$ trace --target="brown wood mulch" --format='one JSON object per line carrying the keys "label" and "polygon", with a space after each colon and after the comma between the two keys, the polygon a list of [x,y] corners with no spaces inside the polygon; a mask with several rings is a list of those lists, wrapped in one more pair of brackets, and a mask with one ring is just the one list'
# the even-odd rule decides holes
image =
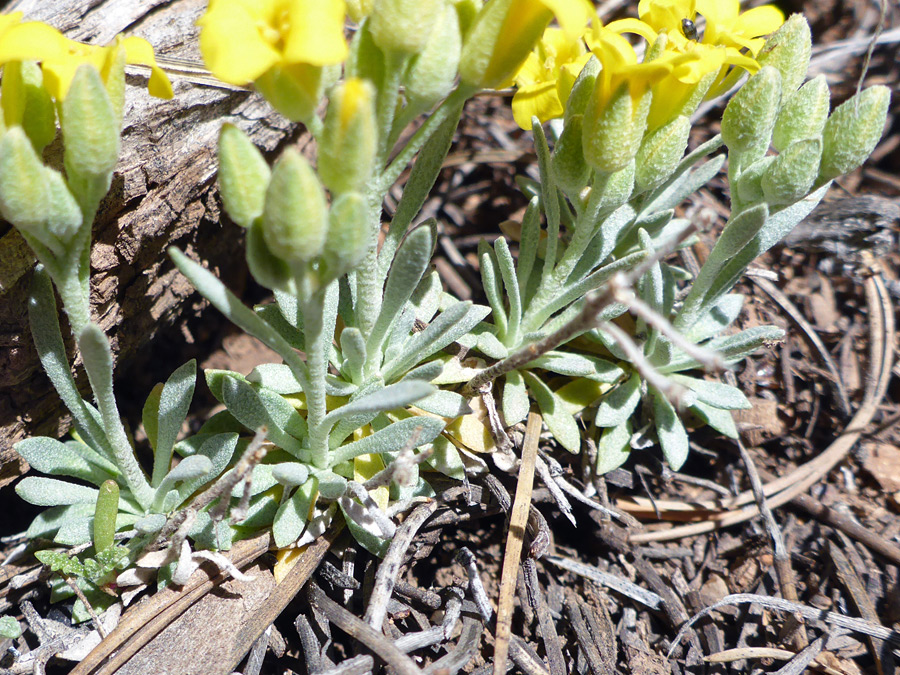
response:
{"label": "brown wood mulch", "polygon": [[[520,430],[523,469],[516,478],[488,462],[490,472],[464,485],[436,485],[437,498],[414,505],[404,517],[385,559],[373,557],[336,529],[310,547],[284,580],[275,584],[267,534],[238,544],[227,555],[252,580],[225,580],[214,566],[181,589],[164,589],[129,608],[117,627],[75,665],[53,656],[83,640],[88,628],[70,628],[56,606],[48,604],[46,578],[26,557],[0,569],[0,611],[24,618],[31,628],[22,640],[0,642],[0,649],[32,652],[28,672],[119,673],[306,673],[316,675],[503,673],[510,670],[530,675],[765,672],[893,673],[900,640],[900,408],[894,310],[900,297],[898,234],[900,230],[900,131],[895,100],[885,137],[869,165],[833,186],[829,199],[780,246],[758,263],[740,289],[749,296],[743,326],[775,322],[789,332],[784,344],[748,360],[733,376],[755,406],[738,418],[743,442],[735,444],[700,428],[692,432],[693,455],[679,474],[666,469],[654,452],[635,452],[625,467],[601,479],[591,476],[588,459],[559,452],[534,423]],[[461,297],[482,300],[475,250],[481,236],[497,236],[499,223],[525,207],[513,178],[534,171],[529,137],[514,126],[503,98],[483,96],[469,105],[459,139],[425,212],[443,223],[436,266],[446,285]],[[880,12],[876,4],[856,0],[782,4],[811,18],[817,47],[811,72],[827,74],[836,104],[853,93]],[[897,86],[900,9],[891,5],[865,81]],[[126,375],[139,391],[177,367],[171,339]],[[218,365],[248,370],[265,355],[224,327],[224,348],[209,358]],[[702,191],[687,208],[690,216],[721,227],[726,202],[721,181]],[[701,261],[714,238],[707,236],[679,262],[689,268]],[[6,488],[0,502],[23,513]],[[700,122],[698,138],[716,131],[710,123]],[[19,672],[8,650],[0,665]],[[23,528],[19,520],[3,528],[9,535]],[[20,542],[4,539],[7,556]]]}

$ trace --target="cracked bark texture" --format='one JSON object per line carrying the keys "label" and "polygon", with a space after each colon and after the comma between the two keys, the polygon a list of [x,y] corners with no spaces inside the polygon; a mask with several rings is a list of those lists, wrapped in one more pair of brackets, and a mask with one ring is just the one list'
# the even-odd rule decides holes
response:
{"label": "cracked bark texture", "polygon": [[[290,138],[296,129],[275,114],[257,94],[201,85],[173,77],[175,99],[163,102],[146,94],[146,77],[132,74],[127,77],[122,153],[110,192],[93,227],[92,265],[92,316],[110,337],[118,364],[123,365],[161,329],[178,322],[194,289],[176,270],[164,251],[174,244],[228,278],[229,260],[244,266],[241,232],[234,224],[220,223],[215,184],[217,134],[224,120],[241,127],[264,152],[273,152]],[[35,257],[12,226],[0,220],[0,487],[28,469],[12,448],[15,443],[28,435],[60,436],[69,425],[64,408],[41,369],[28,328],[26,298]],[[202,0],[16,0],[6,3],[3,12],[22,10],[26,20],[42,20],[64,31],[69,37],[94,44],[107,44],[119,33],[143,36],[154,46],[159,56],[200,62],[195,23],[207,4]],[[70,349],[72,341],[63,320],[63,331]]]}

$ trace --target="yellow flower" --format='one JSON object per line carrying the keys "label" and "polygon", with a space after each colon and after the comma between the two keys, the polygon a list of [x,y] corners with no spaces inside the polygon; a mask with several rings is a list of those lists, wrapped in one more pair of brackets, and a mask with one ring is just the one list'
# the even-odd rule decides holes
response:
{"label": "yellow flower", "polygon": [[580,36],[572,40],[563,30],[556,28],[547,28],[534,50],[528,56],[515,78],[517,90],[512,102],[514,118],[521,128],[530,130],[532,116],[538,117],[541,122],[560,117],[564,114],[564,106],[575,80],[591,56]]}
{"label": "yellow flower", "polygon": [[151,70],[148,88],[151,95],[161,98],[172,98],[172,88],[167,76],[156,64],[152,48],[147,41],[137,37],[117,38],[110,46],[103,47],[84,44],[67,38],[54,28],[39,22],[20,23],[21,13],[0,16],[0,65],[13,61],[37,61],[41,63],[45,87],[52,97],[59,101],[64,99],[76,70],[83,64],[90,64],[96,67],[106,82],[122,48],[125,52],[126,63],[149,66]]}
{"label": "yellow flower", "polygon": [[697,0],[697,12],[704,16],[706,23],[703,39],[704,43],[725,45],[726,47],[747,48],[755,57],[765,42],[764,36],[773,32],[784,23],[784,15],[779,9],[772,5],[759,6],[741,14],[739,0]]}
{"label": "yellow flower", "polygon": [[210,0],[208,11],[197,21],[201,27],[200,46],[206,64],[214,75],[224,82],[237,85],[245,85],[258,79],[271,70],[277,68],[290,72],[292,68],[304,65],[321,67],[341,63],[349,52],[343,36],[345,5],[344,0]]}
{"label": "yellow flower", "polygon": [[476,17],[472,26],[467,33],[461,57],[460,70],[461,81],[466,85],[476,88],[491,88],[507,84],[520,68],[552,18],[556,17],[562,29],[571,41],[584,34],[585,28],[595,15],[593,5],[587,0],[488,0]]}

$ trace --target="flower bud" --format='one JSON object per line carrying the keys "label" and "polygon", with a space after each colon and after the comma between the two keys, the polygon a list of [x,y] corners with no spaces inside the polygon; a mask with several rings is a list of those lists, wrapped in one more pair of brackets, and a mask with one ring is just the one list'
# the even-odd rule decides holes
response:
{"label": "flower bud", "polygon": [[246,232],[246,258],[250,272],[258,284],[271,290],[282,291],[293,295],[297,294],[295,274],[290,265],[283,259],[273,253],[266,242],[262,218],[251,222]]}
{"label": "flower bud", "polygon": [[83,219],[81,209],[66,185],[65,181],[59,172],[43,166],[32,145],[21,128],[15,127],[7,131],[0,142],[0,215],[20,230],[27,237],[31,237],[48,248],[57,256],[65,254],[65,246],[80,227]]}
{"label": "flower bud", "polygon": [[773,146],[780,151],[799,140],[817,138],[821,136],[829,110],[830,92],[824,76],[820,75],[806,83],[789,97],[779,113],[772,137]]}
{"label": "flower bud", "polygon": [[220,194],[226,211],[233,221],[242,227],[247,228],[263,213],[266,192],[271,174],[265,159],[242,130],[232,124],[224,124],[220,133],[218,149],[219,164],[218,179]]}
{"label": "flower bud", "polygon": [[665,182],[673,173],[684,155],[691,127],[690,120],[685,116],[680,116],[646,136],[636,156],[635,186],[638,192],[649,190]]}
{"label": "flower bud", "polygon": [[603,197],[603,206],[604,210],[609,210],[617,208],[626,202],[631,196],[634,190],[635,180],[635,163],[633,158],[626,166],[610,175],[605,185]]}
{"label": "flower bud", "polygon": [[277,111],[293,122],[304,122],[313,116],[323,95],[323,68],[303,63],[296,63],[287,68],[277,65],[270,68],[254,81],[255,87]]}
{"label": "flower bud", "polygon": [[441,15],[444,0],[375,0],[373,9],[369,18],[372,35],[375,42],[384,52],[393,51],[416,54],[423,50],[436,22]]}
{"label": "flower bud", "polygon": [[483,5],[482,0],[451,0],[452,3],[457,13],[461,35],[465,37],[472,26],[476,17],[480,11]]}
{"label": "flower bud", "polygon": [[867,88],[838,107],[827,120],[823,133],[823,146],[822,159],[819,174],[819,182],[827,181],[856,169],[867,159],[881,138],[885,125],[890,98],[890,91],[887,87],[879,85]]}
{"label": "flower bud", "polygon": [[320,271],[332,280],[356,267],[365,256],[373,240],[368,218],[369,210],[364,196],[359,193],[344,193],[332,205],[329,217],[329,230],[322,256]]}
{"label": "flower bud", "polygon": [[11,61],[3,66],[3,76],[0,82],[0,105],[3,111],[3,120],[6,128],[21,126],[39,155],[56,136],[56,116],[53,102],[48,92],[43,86],[43,79],[40,67],[34,62]]}
{"label": "flower bud", "polygon": [[589,183],[591,170],[584,158],[582,139],[582,115],[573,115],[565,123],[561,134],[554,148],[551,160],[551,164],[557,183],[568,195],[576,195]]}
{"label": "flower bud", "polygon": [[443,9],[422,52],[416,56],[405,77],[406,94],[412,106],[421,110],[427,110],[450,93],[454,86],[459,63],[462,41],[458,16],[455,8],[448,4]]}
{"label": "flower bud", "polygon": [[822,149],[822,141],[817,138],[797,141],[781,152],[763,174],[761,184],[766,202],[771,206],[789,205],[797,202],[809,193],[817,176]]}
{"label": "flower bud", "polygon": [[318,169],[323,182],[334,193],[348,192],[361,188],[371,175],[377,149],[377,126],[375,108],[375,91],[370,82],[351,77],[333,90],[325,123],[324,131],[319,148]]}
{"label": "flower bud", "polygon": [[374,5],[374,0],[345,0],[346,4],[346,10],[348,15],[354,22],[359,23],[371,13]]}
{"label": "flower bud", "polygon": [[113,171],[117,162],[120,149],[120,137],[119,120],[99,73],[93,66],[83,65],[78,68],[61,107],[61,125],[64,144],[64,163],[69,184],[82,204],[96,204],[108,191]]}
{"label": "flower bud", "polygon": [[772,132],[778,112],[781,92],[780,73],[773,67],[764,67],[747,81],[739,91],[732,97],[723,114],[721,126],[721,135],[730,152],[740,154],[751,152],[751,159],[762,157],[769,145]]}
{"label": "flower bud", "polygon": [[289,263],[309,262],[321,254],[326,239],[328,210],[325,192],[309,162],[293,148],[288,148],[275,165],[266,194],[263,218],[263,233],[266,244],[273,253]]}
{"label": "flower bud", "polygon": [[571,116],[576,115],[583,115],[586,109],[594,88],[597,76],[601,69],[600,62],[596,57],[592,56],[579,74],[574,83],[565,105],[564,120],[567,124]]}
{"label": "flower bud", "polygon": [[793,14],[769,38],[756,57],[761,66],[772,66],[780,72],[782,90],[786,95],[795,91],[803,83],[809,64],[812,44],[810,29],[806,19],[802,14]]}
{"label": "flower bud", "polygon": [[599,172],[612,173],[625,168],[635,157],[639,149],[646,126],[646,121],[652,94],[648,91],[637,100],[632,99],[627,81],[619,87],[607,103],[601,110],[598,94],[599,86],[595,86],[584,115],[583,126],[583,146],[585,158],[592,167]]}
{"label": "flower bud", "polygon": [[742,171],[733,186],[740,201],[747,204],[753,204],[761,202],[765,200],[765,195],[762,186],[762,177],[775,160],[777,156],[769,155],[751,164]]}

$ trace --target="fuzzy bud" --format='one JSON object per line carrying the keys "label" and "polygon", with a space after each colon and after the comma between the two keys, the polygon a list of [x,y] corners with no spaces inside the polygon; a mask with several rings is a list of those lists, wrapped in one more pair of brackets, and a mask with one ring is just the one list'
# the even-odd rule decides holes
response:
{"label": "fuzzy bud", "polygon": [[375,108],[375,91],[370,82],[356,78],[350,78],[333,90],[319,151],[318,168],[323,182],[334,194],[360,189],[371,175],[377,148],[377,126]]}
{"label": "fuzzy bud", "polygon": [[746,82],[740,90],[732,97],[723,114],[721,126],[722,139],[730,152],[740,154],[751,153],[751,159],[757,159],[763,156],[770,143],[772,131],[778,114],[781,94],[781,77],[777,69],[770,67],[765,67]]}
{"label": "fuzzy bud", "polygon": [[683,157],[691,127],[690,120],[684,116],[680,116],[646,136],[636,157],[635,186],[638,192],[649,190],[661,184],[670,177]]}
{"label": "fuzzy bud", "polygon": [[805,139],[820,138],[829,112],[830,92],[824,76],[820,75],[806,83],[789,97],[779,113],[772,137],[773,146],[780,151],[798,141]]}
{"label": "fuzzy bud", "polygon": [[835,109],[826,122],[823,133],[823,149],[819,177],[821,183],[854,170],[866,160],[882,137],[890,101],[890,91],[887,87],[879,85],[864,90]]}
{"label": "fuzzy bud", "polygon": [[810,59],[812,44],[810,28],[805,17],[800,14],[793,14],[766,42],[756,57],[761,66],[770,66],[776,68],[781,74],[782,91],[787,95],[797,90],[805,78]]}
{"label": "fuzzy bud", "polygon": [[813,185],[818,173],[819,161],[822,151],[822,141],[816,138],[797,141],[789,146],[778,155],[762,176],[761,185],[766,201],[770,206],[792,205],[808,194]]}
{"label": "fuzzy bud", "polygon": [[232,124],[224,124],[220,133],[218,148],[219,165],[218,178],[219,190],[226,211],[233,221],[242,227],[247,228],[263,213],[266,192],[271,174],[269,167],[263,156],[242,130]]}

